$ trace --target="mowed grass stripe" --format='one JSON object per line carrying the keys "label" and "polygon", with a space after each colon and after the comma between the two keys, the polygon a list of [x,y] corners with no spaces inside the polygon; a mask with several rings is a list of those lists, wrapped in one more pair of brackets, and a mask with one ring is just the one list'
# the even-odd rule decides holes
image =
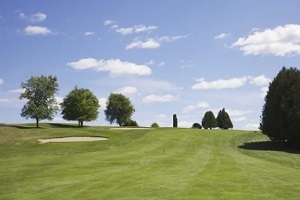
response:
{"label": "mowed grass stripe", "polygon": [[[60,128],[44,125],[44,129],[24,129],[8,128],[11,135],[6,140],[1,142],[1,138],[7,138],[8,132],[0,127],[0,147],[1,153],[0,168],[0,199],[243,199],[297,199],[300,191],[299,154],[292,154],[281,151],[263,150],[248,150],[237,147],[245,142],[254,141],[263,141],[267,139],[259,133],[240,131],[201,130],[162,128],[150,130],[122,130],[113,131],[106,128],[94,127],[81,129],[73,128]],[[109,141],[90,142],[67,144],[47,144],[41,145],[36,142],[36,138],[46,138],[68,136],[73,135],[80,136],[100,136],[110,137]]]}

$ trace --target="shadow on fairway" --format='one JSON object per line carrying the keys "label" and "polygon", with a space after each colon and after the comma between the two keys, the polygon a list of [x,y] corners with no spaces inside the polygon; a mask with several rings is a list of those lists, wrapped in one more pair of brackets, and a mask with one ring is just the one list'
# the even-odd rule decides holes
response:
{"label": "shadow on fairway", "polygon": [[297,154],[300,154],[300,150],[294,150],[281,143],[275,143],[271,141],[259,141],[257,142],[248,142],[243,144],[239,146],[238,147],[242,149],[248,150],[252,150],[269,151],[280,151]]}
{"label": "shadow on fairway", "polygon": [[78,127],[80,126],[73,124],[66,124],[52,123],[47,123],[51,126],[57,128],[84,128],[89,126]]}

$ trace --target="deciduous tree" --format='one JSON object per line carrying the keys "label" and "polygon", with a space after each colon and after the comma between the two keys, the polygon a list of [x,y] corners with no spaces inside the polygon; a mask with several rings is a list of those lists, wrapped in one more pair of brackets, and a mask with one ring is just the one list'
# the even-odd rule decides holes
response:
{"label": "deciduous tree", "polygon": [[22,117],[34,119],[36,120],[36,127],[39,127],[39,121],[45,119],[52,120],[54,115],[58,109],[57,103],[54,97],[58,90],[58,85],[56,76],[32,76],[29,80],[21,83],[21,87],[25,92],[21,93],[19,99],[22,100],[26,98],[27,102],[22,109],[21,114]]}
{"label": "deciduous tree", "polygon": [[115,122],[120,126],[124,125],[127,121],[131,119],[131,115],[135,112],[135,110],[129,99],[130,98],[125,97],[124,95],[115,93],[111,93],[108,99],[107,104],[106,111],[105,109],[106,120],[110,122],[111,124]]}
{"label": "deciduous tree", "polygon": [[97,119],[99,112],[99,107],[100,107],[98,98],[88,89],[86,89],[75,87],[72,91],[71,90],[67,96],[66,96],[61,104],[63,119],[70,121],[78,121],[78,125],[82,128],[84,120],[85,121],[92,121]]}

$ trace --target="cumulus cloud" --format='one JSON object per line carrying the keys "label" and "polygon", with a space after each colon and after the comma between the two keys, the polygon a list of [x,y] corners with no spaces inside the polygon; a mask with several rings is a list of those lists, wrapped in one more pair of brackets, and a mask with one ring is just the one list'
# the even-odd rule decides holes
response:
{"label": "cumulus cloud", "polygon": [[46,20],[47,16],[45,13],[38,12],[38,13],[32,15],[28,15],[30,16],[23,14],[25,13],[20,13],[19,16],[21,19],[28,21],[32,23],[42,22],[42,21]]}
{"label": "cumulus cloud", "polygon": [[114,21],[107,19],[109,20],[104,21],[103,24],[105,26],[111,25],[115,23]]}
{"label": "cumulus cloud", "polygon": [[175,97],[171,95],[149,95],[145,97],[145,99],[144,97],[142,101],[146,103],[147,103],[162,102],[160,103],[169,102],[176,101],[176,97]]}
{"label": "cumulus cloud", "polygon": [[116,30],[116,32],[121,34],[124,35],[132,34],[134,30],[134,29],[130,27],[128,28],[121,28]]}
{"label": "cumulus cloud", "polygon": [[0,85],[4,83],[4,80],[0,78]]}
{"label": "cumulus cloud", "polygon": [[252,33],[246,37],[241,37],[235,42],[231,45],[234,48],[236,48],[244,53],[244,55],[273,55],[277,56],[296,55],[300,55],[300,25],[296,24],[288,24],[283,26],[278,26],[273,29],[268,29],[261,31],[256,31]]}
{"label": "cumulus cloud", "polygon": [[94,35],[96,33],[94,32],[85,32],[84,35],[87,36]]}
{"label": "cumulus cloud", "polygon": [[265,97],[266,96],[269,89],[268,87],[263,87],[260,89],[261,93],[261,97]]}
{"label": "cumulus cloud", "polygon": [[230,33],[222,33],[214,37],[214,39],[223,39],[228,37],[232,34]]}
{"label": "cumulus cloud", "polygon": [[227,80],[221,79],[214,81],[209,82],[204,79],[205,78],[198,79],[196,84],[192,86],[192,89],[208,90],[209,89],[232,89],[240,87],[244,85],[247,81],[247,77],[244,76],[244,77],[228,79]]}
{"label": "cumulus cloud", "polygon": [[71,62],[67,63],[67,65],[79,70],[92,69],[98,71],[105,71],[109,72],[109,74],[113,76],[126,75],[150,75],[152,71],[148,66],[144,65],[139,65],[125,61],[122,61],[118,59],[102,60],[98,60],[94,58],[85,58],[75,62]]}
{"label": "cumulus cloud", "polygon": [[37,26],[27,26],[24,30],[25,34],[30,35],[50,35],[54,33],[49,29],[47,27]]}
{"label": "cumulus cloud", "polygon": [[126,87],[119,88],[116,92],[116,93],[120,93],[126,95],[137,93],[138,91],[136,87],[128,86],[124,86]]}
{"label": "cumulus cloud", "polygon": [[135,41],[126,46],[125,50],[126,49],[132,49],[136,48],[145,49],[152,49],[160,47],[160,43],[155,40],[156,39],[150,38],[145,41]]}
{"label": "cumulus cloud", "polygon": [[196,105],[190,105],[184,108],[183,113],[187,113],[198,109],[207,108],[209,107],[209,104],[206,102],[200,102]]}
{"label": "cumulus cloud", "polygon": [[161,62],[157,65],[162,66],[166,65],[165,64],[165,62]]}
{"label": "cumulus cloud", "polygon": [[106,110],[106,104],[107,106],[106,102],[107,104],[107,99],[105,98],[102,98],[98,99],[100,107],[100,109],[105,110]]}
{"label": "cumulus cloud", "polygon": [[164,36],[157,38],[149,38],[143,41],[144,40],[136,40],[133,42],[127,45],[125,49],[132,49],[136,48],[147,49],[151,49],[158,48],[160,47],[162,43],[166,43],[173,42],[177,40],[186,38],[188,35],[179,36],[181,35],[177,36]]}
{"label": "cumulus cloud", "polygon": [[246,125],[244,129],[249,130],[258,130],[259,128],[258,129],[259,125],[259,124],[250,123]]}
{"label": "cumulus cloud", "polygon": [[226,109],[226,112],[231,116],[236,116],[234,117],[238,116],[242,116],[246,114],[252,113],[252,111],[250,110],[240,110]]}
{"label": "cumulus cloud", "polygon": [[243,117],[239,117],[232,120],[235,122],[237,122],[246,121],[246,117],[245,116],[241,116]]}
{"label": "cumulus cloud", "polygon": [[250,81],[250,83],[255,85],[258,86],[268,85],[271,81],[269,78],[265,77],[265,75],[259,75],[261,76],[253,77],[249,77]]}

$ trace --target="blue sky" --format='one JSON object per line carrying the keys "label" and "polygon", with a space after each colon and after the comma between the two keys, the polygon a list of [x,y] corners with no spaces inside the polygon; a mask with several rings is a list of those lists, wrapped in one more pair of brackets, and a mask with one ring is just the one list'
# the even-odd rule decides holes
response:
{"label": "blue sky", "polygon": [[[217,115],[218,111],[223,108],[227,110],[236,129],[257,129],[268,84],[283,66],[299,67],[300,43],[300,2],[296,0],[234,1],[201,1],[195,0],[185,1],[167,0],[161,1],[131,0],[93,1],[73,0],[60,1],[56,0],[46,1],[1,0],[0,8],[0,123],[25,123],[34,121],[24,119],[20,115],[24,102],[18,100],[21,82],[28,80],[31,76],[50,75],[57,76],[60,90],[56,97],[59,103],[75,86],[89,89],[99,98],[101,106],[99,118],[94,122],[86,123],[92,125],[108,125],[104,117],[105,102],[110,93],[119,92],[130,98],[136,109],[133,119],[145,127],[156,121],[160,126],[172,126],[172,115],[176,113],[180,127],[191,127],[194,122],[200,122],[205,112],[211,110]],[[54,122],[63,122],[59,114],[55,117]]]}

